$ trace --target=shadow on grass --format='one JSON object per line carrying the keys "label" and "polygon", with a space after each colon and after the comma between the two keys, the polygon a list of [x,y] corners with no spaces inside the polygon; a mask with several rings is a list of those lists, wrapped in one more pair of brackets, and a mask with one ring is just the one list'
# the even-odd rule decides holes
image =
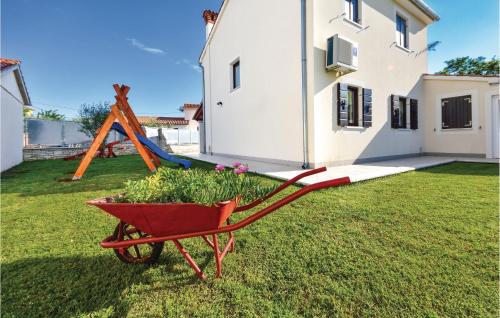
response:
{"label": "shadow on grass", "polygon": [[2,265],[2,314],[23,317],[45,316],[60,317],[69,317],[75,315],[101,311],[109,308],[119,315],[127,312],[127,306],[120,302],[121,295],[128,286],[138,283],[149,283],[143,275],[144,268],[138,267],[126,271],[111,257],[100,256],[102,257],[93,257],[29,258]]}
{"label": "shadow on grass", "polygon": [[459,162],[455,162],[451,163],[427,168],[419,170],[423,172],[437,174],[459,175],[468,176],[499,176],[499,165],[495,163],[481,163]]}
{"label": "shadow on grass", "polygon": [[[1,174],[2,188],[2,193],[16,193],[22,196],[34,196],[54,194],[63,194],[105,190],[110,190],[110,194],[114,194],[112,190],[123,188],[125,181],[132,179],[139,179],[151,174],[145,165],[140,156],[135,155],[129,156],[122,156],[115,158],[95,158],[82,179],[74,182],[70,181],[80,161],[48,160],[26,162]],[[212,165],[202,162],[197,161],[193,163],[193,167],[205,169],[212,169]],[[176,164],[162,160],[162,166],[172,168],[181,168]]]}
{"label": "shadow on grass", "polygon": [[[172,289],[190,285],[202,283],[183,259],[164,252],[158,264],[150,267],[139,265],[123,264],[113,256],[79,257],[51,257],[29,258],[2,264],[2,298],[1,303],[3,316],[30,317],[40,316],[53,317],[70,317],[89,314],[121,317],[126,316],[131,304],[126,298],[142,297],[141,293],[145,294],[161,287]],[[197,253],[198,258],[204,259],[200,267],[204,269],[213,258],[213,254],[203,253]],[[182,266],[173,267],[182,261]]]}

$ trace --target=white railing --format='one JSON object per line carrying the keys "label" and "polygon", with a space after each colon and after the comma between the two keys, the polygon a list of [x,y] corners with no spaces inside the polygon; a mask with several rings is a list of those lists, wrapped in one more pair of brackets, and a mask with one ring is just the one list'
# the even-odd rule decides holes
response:
{"label": "white railing", "polygon": [[171,145],[194,144],[199,144],[199,132],[195,130],[167,128],[145,127],[147,137],[153,139],[157,139],[160,135],[166,139],[166,144]]}

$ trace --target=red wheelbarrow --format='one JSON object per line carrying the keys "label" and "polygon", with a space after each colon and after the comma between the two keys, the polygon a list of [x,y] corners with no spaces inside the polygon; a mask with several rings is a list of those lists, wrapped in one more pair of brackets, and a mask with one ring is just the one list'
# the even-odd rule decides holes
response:
{"label": "red wheelbarrow", "polygon": [[[190,203],[159,203],[153,204],[113,203],[107,198],[89,201],[88,204],[96,206],[121,220],[112,235],[103,240],[100,244],[103,248],[112,248],[119,259],[126,263],[152,264],[157,261],[163,249],[164,241],[172,241],[188,263],[194,270],[200,279],[207,278],[186,250],[178,240],[196,237],[200,237],[214,250],[216,265],[216,277],[221,277],[222,267],[222,259],[230,252],[234,250],[234,232],[254,222],[285,205],[312,191],[351,183],[348,177],[325,181],[308,185],[262,209],[231,225],[230,217],[233,212],[240,213],[254,208],[304,177],[326,171],[325,167],[304,172],[284,183],[269,194],[249,204],[242,206],[238,206],[239,198],[209,207]],[[219,247],[218,234],[228,233],[229,237],[222,249]]]}

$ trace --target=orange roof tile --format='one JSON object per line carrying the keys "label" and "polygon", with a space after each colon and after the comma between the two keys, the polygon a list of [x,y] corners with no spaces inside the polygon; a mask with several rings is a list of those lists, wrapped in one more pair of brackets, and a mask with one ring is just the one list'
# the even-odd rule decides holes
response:
{"label": "orange roof tile", "polygon": [[1,70],[3,70],[10,66],[17,65],[21,63],[19,60],[13,59],[4,58],[0,58],[0,66]]}
{"label": "orange roof tile", "polygon": [[183,106],[183,108],[196,108],[200,107],[200,104],[195,104],[185,103]]}

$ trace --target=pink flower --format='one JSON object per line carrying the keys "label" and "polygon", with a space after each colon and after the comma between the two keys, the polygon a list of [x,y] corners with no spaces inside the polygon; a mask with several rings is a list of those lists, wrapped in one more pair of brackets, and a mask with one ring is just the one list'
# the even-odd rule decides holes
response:
{"label": "pink flower", "polygon": [[238,175],[243,174],[247,172],[248,172],[248,166],[246,166],[242,164],[240,164],[233,172]]}
{"label": "pink flower", "polygon": [[238,175],[239,175],[244,173],[245,172],[239,169],[235,169],[233,172]]}
{"label": "pink flower", "polygon": [[242,164],[239,162],[233,162],[232,166],[235,168],[239,168]]}
{"label": "pink flower", "polygon": [[220,172],[224,170],[225,168],[226,167],[220,164],[218,164],[215,166],[215,170],[218,172]]}
{"label": "pink flower", "polygon": [[237,168],[244,173],[248,172],[249,168],[247,167],[249,166],[241,165]]}

